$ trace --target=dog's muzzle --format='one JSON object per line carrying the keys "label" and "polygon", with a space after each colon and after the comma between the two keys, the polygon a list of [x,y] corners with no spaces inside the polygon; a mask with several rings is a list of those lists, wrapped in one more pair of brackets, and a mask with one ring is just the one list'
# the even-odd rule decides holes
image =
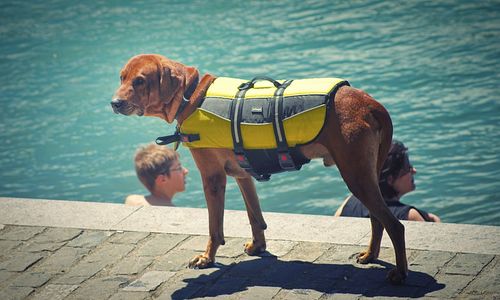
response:
{"label": "dog's muzzle", "polygon": [[135,105],[129,101],[120,99],[119,98],[115,98],[110,103],[114,112],[118,114],[121,114],[129,116],[134,114],[140,116],[144,115],[144,110],[136,105]]}
{"label": "dog's muzzle", "polygon": [[121,112],[121,111],[125,106],[126,108],[126,101],[119,99],[113,99],[110,103],[113,110],[116,114],[122,113]]}

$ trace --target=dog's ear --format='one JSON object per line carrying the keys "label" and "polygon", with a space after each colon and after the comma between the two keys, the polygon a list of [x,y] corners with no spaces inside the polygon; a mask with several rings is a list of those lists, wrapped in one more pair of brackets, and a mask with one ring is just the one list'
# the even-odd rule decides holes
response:
{"label": "dog's ear", "polygon": [[159,90],[160,88],[160,99],[164,104],[168,104],[174,99],[178,92],[183,90],[183,86],[185,85],[184,81],[184,77],[174,71],[169,67],[163,66],[160,71]]}

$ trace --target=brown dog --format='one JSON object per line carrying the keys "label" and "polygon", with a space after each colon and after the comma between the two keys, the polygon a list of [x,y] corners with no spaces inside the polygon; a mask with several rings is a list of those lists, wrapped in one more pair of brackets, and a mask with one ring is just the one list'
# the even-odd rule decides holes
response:
{"label": "brown dog", "polygon": [[[342,86],[336,93],[324,128],[314,142],[301,146],[300,151],[308,158],[322,158],[325,166],[337,165],[340,172],[349,189],[370,210],[371,218],[372,236],[367,250],[359,254],[358,263],[369,263],[378,257],[383,230],[386,229],[391,239],[395,250],[397,267],[388,273],[388,279],[395,284],[399,284],[406,278],[408,270],[405,248],[404,226],[394,217],[385,204],[378,186],[378,177],[390,147],[392,136],[392,123],[388,113],[384,107],[363,91],[347,86]],[[198,72],[195,68],[186,66],[159,55],[139,55],[130,59],[120,73],[121,83],[111,103],[114,112],[126,115],[153,116],[161,118],[171,124],[175,119],[180,124],[191,114],[202,101],[209,86],[215,80],[214,76],[207,74],[203,76],[189,98],[187,106],[177,115],[180,106],[186,92],[198,82]],[[224,245],[223,222],[226,180],[227,174],[235,178],[242,192],[251,226],[253,239],[245,245],[245,252],[253,256],[266,250],[264,231],[267,225],[264,220],[253,180],[249,174],[239,166],[231,149],[192,148],[191,153],[201,174],[209,215],[209,232],[210,236],[205,253],[197,256],[190,261],[189,267],[204,268],[213,263],[219,246]]]}

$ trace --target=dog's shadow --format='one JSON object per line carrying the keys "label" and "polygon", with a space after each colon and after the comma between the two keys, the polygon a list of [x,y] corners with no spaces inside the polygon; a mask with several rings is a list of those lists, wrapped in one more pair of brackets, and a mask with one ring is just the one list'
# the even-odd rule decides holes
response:
{"label": "dog's shadow", "polygon": [[302,294],[318,293],[335,294],[347,294],[372,297],[378,296],[416,298],[422,297],[431,292],[443,289],[445,285],[437,283],[433,277],[425,273],[410,270],[409,275],[404,285],[398,286],[392,285],[386,281],[387,272],[395,266],[379,260],[374,264],[366,267],[349,264],[331,264],[296,261],[283,261],[274,256],[265,256],[253,258],[229,265],[217,264],[197,277],[182,279],[187,285],[171,294],[172,299],[185,299],[195,297],[214,297],[222,295],[229,295],[248,292],[250,297],[253,290],[262,296],[268,292],[270,298],[283,289]]}

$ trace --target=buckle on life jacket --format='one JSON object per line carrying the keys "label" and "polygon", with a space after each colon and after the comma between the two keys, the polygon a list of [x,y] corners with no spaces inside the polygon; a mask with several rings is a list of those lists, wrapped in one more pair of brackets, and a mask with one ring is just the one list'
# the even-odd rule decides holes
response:
{"label": "buckle on life jacket", "polygon": [[278,152],[278,160],[280,165],[283,170],[289,170],[287,171],[293,170],[297,170],[297,167],[293,160],[293,159],[290,153],[287,148],[287,150],[283,152]]}
{"label": "buckle on life jacket", "polygon": [[158,137],[155,142],[159,145],[167,145],[173,143],[175,143],[174,148],[174,150],[178,150],[179,142],[193,142],[201,139],[199,134],[183,134],[177,129],[174,134],[166,136]]}

